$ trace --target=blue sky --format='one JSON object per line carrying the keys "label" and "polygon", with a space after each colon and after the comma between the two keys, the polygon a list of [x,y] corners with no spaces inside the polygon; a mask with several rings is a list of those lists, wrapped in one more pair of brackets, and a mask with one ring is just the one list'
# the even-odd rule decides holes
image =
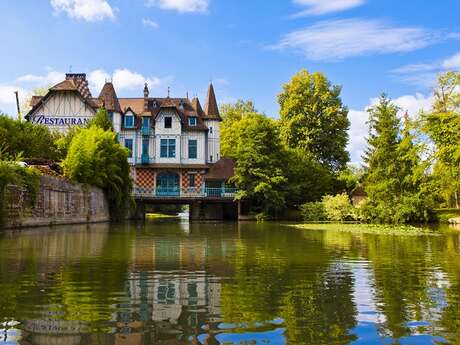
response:
{"label": "blue sky", "polygon": [[278,117],[276,97],[284,83],[301,68],[325,73],[332,82],[343,86],[343,101],[349,107],[352,124],[349,148],[354,162],[359,162],[366,132],[364,109],[382,92],[386,92],[402,107],[415,116],[419,110],[429,108],[431,101],[431,91],[438,72],[460,68],[460,25],[458,21],[460,2],[453,0],[434,1],[418,0],[401,1],[390,0],[77,0],[23,0],[0,2],[0,42],[2,46],[0,69],[0,109],[11,114],[15,114],[13,90],[19,90],[23,98],[34,88],[58,82],[66,71],[86,72],[90,78],[93,94],[97,95],[105,79],[113,79],[119,96],[141,96],[144,81],[149,81],[152,95],[165,96],[169,85],[173,96],[197,95],[204,98],[208,81],[213,80],[220,103],[249,98],[255,103],[257,109],[272,117]]}

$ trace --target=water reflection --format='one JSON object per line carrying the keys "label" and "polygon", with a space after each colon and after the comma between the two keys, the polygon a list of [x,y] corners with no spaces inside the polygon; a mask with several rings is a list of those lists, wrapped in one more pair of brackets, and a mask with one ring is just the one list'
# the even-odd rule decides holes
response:
{"label": "water reflection", "polygon": [[106,224],[61,227],[1,233],[0,238],[0,342],[8,344],[202,344],[409,344],[460,343],[460,234],[413,237],[342,233],[334,231],[299,231],[277,224],[190,224],[182,222],[153,222],[140,225],[110,226]]}

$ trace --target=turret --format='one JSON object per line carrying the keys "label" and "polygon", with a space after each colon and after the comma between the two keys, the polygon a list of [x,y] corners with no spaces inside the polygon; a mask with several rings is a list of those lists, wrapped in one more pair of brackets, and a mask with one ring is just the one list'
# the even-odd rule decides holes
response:
{"label": "turret", "polygon": [[221,119],[215,94],[214,88],[212,83],[210,83],[207,96],[204,110],[205,114],[204,119],[205,123],[208,128],[208,133],[207,140],[208,144],[207,149],[207,162],[212,163],[217,162],[220,158],[220,125]]}
{"label": "turret", "polygon": [[210,83],[207,96],[204,110],[207,118],[216,120],[221,121],[221,120],[218,107],[216,98],[214,88],[212,83]]}

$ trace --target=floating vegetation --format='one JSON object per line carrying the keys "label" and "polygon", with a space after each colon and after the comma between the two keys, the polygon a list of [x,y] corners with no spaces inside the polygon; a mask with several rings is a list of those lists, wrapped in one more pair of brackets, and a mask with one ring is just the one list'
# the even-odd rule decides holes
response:
{"label": "floating vegetation", "polygon": [[356,233],[372,234],[396,235],[401,236],[418,236],[423,235],[434,236],[438,236],[442,233],[427,227],[421,227],[406,225],[384,225],[370,224],[348,223],[308,223],[306,224],[295,224],[290,226],[301,229],[310,230],[318,230],[322,231],[327,230]]}

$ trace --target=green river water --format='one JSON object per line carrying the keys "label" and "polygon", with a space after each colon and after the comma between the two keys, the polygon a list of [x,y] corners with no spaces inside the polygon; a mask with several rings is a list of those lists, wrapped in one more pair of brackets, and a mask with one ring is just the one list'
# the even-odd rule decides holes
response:
{"label": "green river water", "polygon": [[0,232],[0,344],[54,345],[61,344],[106,344],[129,345],[152,344],[220,344],[224,345],[295,344],[460,344],[460,232],[437,232],[415,236],[354,233],[331,230],[303,230],[276,223],[232,223],[198,224],[168,220],[126,225],[102,224]]}

